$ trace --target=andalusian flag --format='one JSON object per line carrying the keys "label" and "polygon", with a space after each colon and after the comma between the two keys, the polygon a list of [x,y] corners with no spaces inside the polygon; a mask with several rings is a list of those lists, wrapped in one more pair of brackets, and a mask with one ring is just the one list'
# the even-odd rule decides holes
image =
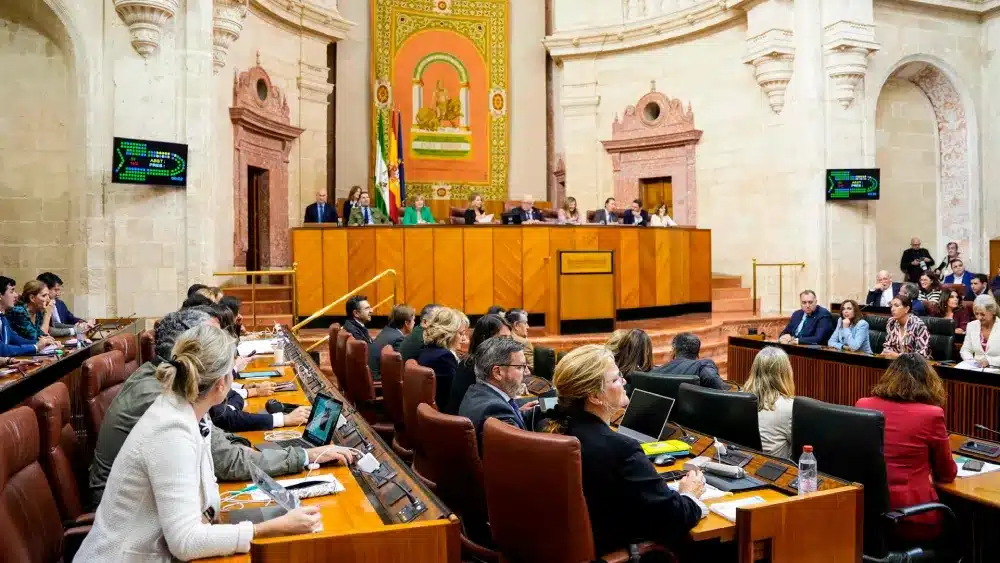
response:
{"label": "andalusian flag", "polygon": [[391,113],[391,129],[389,133],[387,158],[388,164],[388,214],[393,222],[399,224],[399,212],[402,202],[402,190],[399,173],[401,164],[399,151],[400,147],[399,138],[399,112],[394,109]]}
{"label": "andalusian flag", "polygon": [[374,180],[374,199],[375,207],[380,210],[388,216],[390,212],[390,199],[388,186],[389,182],[389,171],[386,161],[387,141],[385,128],[382,111],[378,110],[377,147]]}

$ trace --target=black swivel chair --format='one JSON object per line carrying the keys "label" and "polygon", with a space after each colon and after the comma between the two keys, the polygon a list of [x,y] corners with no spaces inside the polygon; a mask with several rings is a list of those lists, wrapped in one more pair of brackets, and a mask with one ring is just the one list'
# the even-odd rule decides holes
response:
{"label": "black swivel chair", "polygon": [[716,390],[682,382],[677,395],[673,419],[678,423],[708,435],[752,449],[762,450],[758,422],[757,397],[751,393]]}
{"label": "black swivel chair", "polygon": [[696,375],[677,375],[659,374],[637,371],[626,377],[628,383],[632,389],[640,389],[652,393],[672,398],[676,400],[678,395],[679,388],[681,384],[686,383],[693,385],[699,385],[699,377]]}
{"label": "black swivel chair", "polygon": [[553,377],[556,363],[556,353],[554,349],[542,346],[535,346],[533,364],[532,375],[536,376],[551,382]]}
{"label": "black swivel chair", "polygon": [[924,316],[920,318],[926,325],[930,334],[930,346],[932,358],[939,361],[950,361],[953,355],[955,335],[955,323],[953,319],[948,319]]}
{"label": "black swivel chair", "polygon": [[889,317],[885,315],[875,315],[865,315],[864,319],[869,323],[869,338],[873,353],[878,355],[882,352],[887,336],[887,332],[886,327]]}
{"label": "black swivel chair", "polygon": [[[794,401],[792,432],[793,436],[792,455],[797,458],[804,445],[811,445],[818,462],[820,471],[847,481],[861,483],[864,487],[864,545],[865,561],[906,562],[951,562],[957,560],[949,554],[939,551],[926,550],[918,557],[892,559],[904,553],[890,553],[886,548],[895,546],[891,532],[892,525],[915,515],[936,510],[943,512],[946,520],[954,521],[954,515],[950,508],[940,503],[930,503],[889,511],[889,495],[883,446],[884,438],[884,415],[877,411],[833,404],[805,397],[796,397]],[[957,542],[941,542],[941,545],[952,545]]]}

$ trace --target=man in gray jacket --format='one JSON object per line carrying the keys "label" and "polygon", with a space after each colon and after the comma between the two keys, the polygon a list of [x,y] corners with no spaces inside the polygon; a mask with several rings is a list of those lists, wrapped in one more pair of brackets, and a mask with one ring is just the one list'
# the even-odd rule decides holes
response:
{"label": "man in gray jacket", "polygon": [[[89,483],[95,507],[99,504],[114,461],[130,431],[153,402],[163,391],[163,386],[155,377],[156,366],[166,358],[170,358],[176,338],[187,329],[203,324],[217,324],[217,320],[202,311],[191,309],[166,314],[157,324],[155,336],[157,358],[145,363],[124,382],[121,390],[112,402],[106,414],[99,433],[89,475]],[[211,450],[216,477],[222,481],[250,480],[249,466],[251,462],[272,476],[300,472],[310,463],[336,461],[347,463],[353,461],[353,453],[346,449],[337,447],[304,449],[297,447],[259,451],[234,442],[229,434],[213,426],[211,430]]]}
{"label": "man in gray jacket", "polygon": [[653,370],[652,374],[685,375],[697,375],[699,379],[699,386],[729,391],[730,387],[720,376],[715,362],[710,359],[698,359],[701,344],[700,340],[694,333],[684,332],[675,336],[672,342],[672,349],[673,359],[668,363]]}

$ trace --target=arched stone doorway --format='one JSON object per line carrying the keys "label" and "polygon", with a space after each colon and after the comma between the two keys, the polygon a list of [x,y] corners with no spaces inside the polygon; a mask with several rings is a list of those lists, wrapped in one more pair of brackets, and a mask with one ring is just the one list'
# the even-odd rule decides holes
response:
{"label": "arched stone doorway", "polygon": [[[977,142],[973,108],[954,74],[943,62],[915,55],[902,60],[894,66],[880,88],[875,120],[877,126],[909,112],[912,118],[907,135],[912,148],[926,148],[926,140],[916,142],[922,147],[914,147],[912,141],[926,131],[924,125],[912,121],[929,121],[935,137],[932,157],[903,159],[885,167],[887,153],[900,152],[890,144],[893,131],[881,128],[876,137],[876,163],[883,167],[883,200],[876,204],[876,238],[899,235],[900,241],[895,241],[894,262],[884,241],[876,241],[878,263],[884,268],[887,263],[895,266],[888,269],[898,275],[898,256],[907,245],[909,237],[893,231],[891,224],[910,211],[932,222],[934,244],[924,244],[936,259],[941,260],[946,242],[958,241],[961,251],[977,272],[985,267],[981,238],[981,224],[978,204],[980,200],[977,176]],[[893,176],[900,171],[911,176],[913,186],[931,181],[934,185],[932,201],[928,201],[925,194],[906,193],[904,201],[895,206]],[[886,96],[902,99],[909,97],[911,104],[894,108],[884,102]],[[933,162],[933,178],[914,178],[915,169],[925,169]],[[928,108],[914,111],[914,106],[921,102],[913,97],[913,92],[919,92]],[[932,205],[934,209],[931,215],[927,208]]]}

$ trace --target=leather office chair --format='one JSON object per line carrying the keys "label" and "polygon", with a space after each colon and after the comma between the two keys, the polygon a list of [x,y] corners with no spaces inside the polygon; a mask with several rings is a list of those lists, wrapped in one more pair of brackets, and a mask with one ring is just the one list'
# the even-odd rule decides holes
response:
{"label": "leather office chair", "polygon": [[28,406],[21,406],[0,414],[0,520],[3,524],[3,545],[1,558],[6,561],[41,563],[54,563],[71,560],[90,528],[86,526],[64,529],[59,510],[39,460],[39,430],[34,412]]}
{"label": "leather office chair", "polygon": [[123,354],[125,375],[126,379],[139,368],[139,351],[137,337],[131,334],[120,334],[107,339],[105,346],[105,352],[110,352],[113,350],[118,350]]}
{"label": "leather office chair", "polygon": [[532,375],[536,376],[551,382],[553,377],[556,364],[556,354],[554,349],[543,346],[535,345],[534,350]]}
{"label": "leather office chair", "polygon": [[629,385],[634,389],[640,389],[652,393],[672,398],[676,400],[680,385],[685,383],[697,386],[700,382],[698,375],[684,375],[662,374],[637,371],[631,374],[626,378]]}
{"label": "leather office chair", "polygon": [[[796,458],[804,445],[812,445],[822,472],[849,481],[864,485],[864,554],[873,557],[882,557],[886,552],[886,546],[893,544],[890,524],[914,515],[937,510],[955,519],[949,507],[939,503],[928,503],[899,510],[889,511],[889,494],[883,445],[885,423],[883,414],[878,411],[832,404],[800,396],[794,400],[792,423],[792,455]],[[939,559],[946,562],[952,559]]]}
{"label": "leather office chair", "polygon": [[111,403],[120,390],[127,376],[123,353],[117,349],[103,354],[96,355],[84,361],[81,367],[81,378],[85,402],[84,415],[88,438],[88,451],[93,451],[104,416]]}
{"label": "leather office chair", "polygon": [[879,354],[882,352],[887,335],[886,327],[889,317],[882,315],[865,315],[864,318],[869,324],[869,340],[874,354]]}
{"label": "leather office chair", "polygon": [[152,360],[155,355],[155,334],[153,330],[143,330],[138,334],[139,344],[139,350],[140,354],[139,361],[140,365]]}
{"label": "leather office chair", "polygon": [[347,342],[346,356],[347,372],[346,378],[347,388],[347,396],[364,418],[386,443],[391,443],[394,431],[392,423],[386,421],[381,399],[376,396],[373,378],[368,363],[368,346],[366,342],[352,339]]}
{"label": "leather office chair", "polygon": [[[489,418],[483,429],[483,462],[486,500],[494,544],[505,560],[523,563],[577,563],[597,560],[588,508],[583,494],[581,448],[579,441],[574,437],[555,434],[528,432]],[[610,563],[623,563],[629,560],[628,552],[623,549],[610,554],[602,555],[601,559]],[[534,491],[529,506],[525,505],[524,488],[526,482],[531,482]],[[640,552],[663,551],[661,547],[647,543],[640,545]],[[544,533],[539,533],[539,523],[546,523]]]}
{"label": "leather office chair", "polygon": [[758,401],[756,396],[750,393],[715,390],[686,383],[682,383],[679,387],[672,418],[680,424],[717,438],[735,443],[751,449],[761,450],[757,410]]}
{"label": "leather office chair", "polygon": [[393,450],[405,461],[411,461],[413,453],[404,433],[405,424],[402,381],[403,365],[401,354],[392,349],[391,345],[386,345],[381,352],[381,370],[383,395],[382,400],[385,411],[394,428],[392,443]]}
{"label": "leather office chair", "polygon": [[482,461],[480,457],[474,427],[468,418],[441,413],[422,402],[417,408],[417,419],[419,440],[427,454],[433,473],[438,476],[436,494],[447,506],[459,515],[462,525],[463,557],[487,561],[499,561],[499,554],[488,548],[493,543],[489,529]]}
{"label": "leather office chair", "polygon": [[948,361],[952,359],[954,347],[955,333],[955,323],[953,319],[948,319],[925,316],[920,318],[926,325],[930,334],[930,340],[929,344],[931,351],[932,358],[939,361]]}
{"label": "leather office chair", "polygon": [[61,517],[64,521],[76,520],[86,512],[81,491],[89,492],[87,480],[89,461],[86,457],[85,447],[78,438],[71,424],[71,407],[68,387],[63,382],[56,382],[31,397],[28,402],[35,414],[40,436],[40,462],[47,477],[59,509]]}
{"label": "leather office chair", "polygon": [[340,330],[337,335],[335,346],[336,360],[332,365],[338,388],[344,393],[347,394],[346,369],[346,352],[347,340],[353,338],[346,330]]}
{"label": "leather office chair", "polygon": [[414,360],[409,360],[404,364],[403,375],[404,434],[413,451],[413,469],[431,488],[436,487],[435,478],[431,464],[421,445],[417,431],[417,406],[423,402],[437,409],[435,401],[436,391],[436,379],[433,369],[421,366]]}
{"label": "leather office chair", "polygon": [[449,223],[455,225],[462,225],[466,224],[465,220],[464,215],[468,207],[459,207],[451,206],[449,216]]}

